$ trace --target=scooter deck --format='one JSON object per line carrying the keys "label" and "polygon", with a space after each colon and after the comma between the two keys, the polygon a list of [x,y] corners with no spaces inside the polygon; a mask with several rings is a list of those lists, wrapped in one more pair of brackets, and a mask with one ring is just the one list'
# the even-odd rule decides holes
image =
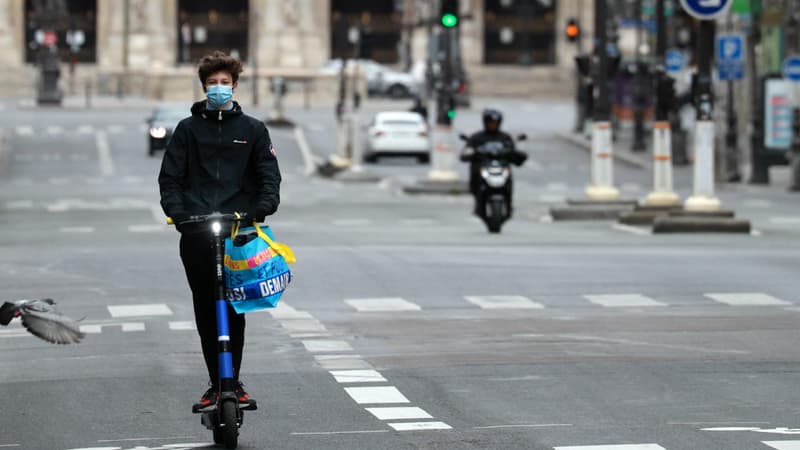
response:
{"label": "scooter deck", "polygon": [[[199,404],[194,404],[192,407],[192,413],[198,414],[209,413],[217,411],[217,403],[203,407],[203,406]],[[257,402],[254,400],[250,400],[247,402],[239,402],[239,409],[245,411],[252,411],[257,410]]]}

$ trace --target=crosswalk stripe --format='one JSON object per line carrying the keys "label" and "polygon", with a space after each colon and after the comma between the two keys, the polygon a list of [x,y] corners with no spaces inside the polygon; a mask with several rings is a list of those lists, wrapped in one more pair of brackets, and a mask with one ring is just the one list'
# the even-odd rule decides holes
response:
{"label": "crosswalk stripe", "polygon": [[386,378],[376,370],[334,370],[330,372],[334,377],[338,383],[363,383],[386,382]]}
{"label": "crosswalk stripe", "polygon": [[800,440],[793,440],[791,441],[762,441],[764,444],[777,450],[800,450]]}
{"label": "crosswalk stripe", "polygon": [[452,429],[452,427],[443,422],[437,422],[412,422],[390,423],[388,425],[397,431],[411,431],[434,430],[445,430]]}
{"label": "crosswalk stripe", "polygon": [[360,312],[376,312],[399,311],[417,311],[422,310],[420,306],[401,298],[375,298],[373,299],[350,299],[344,300],[344,302]]}
{"label": "crosswalk stripe", "polygon": [[606,294],[604,295],[584,295],[583,297],[595,304],[606,307],[640,307],[661,306],[665,306],[667,305],[640,294]]}
{"label": "crosswalk stripe", "polygon": [[349,354],[341,355],[331,354],[333,355],[314,355],[314,357],[317,362],[323,369],[330,370],[361,370],[372,369],[371,364],[364,360],[358,355],[353,355]]}
{"label": "crosswalk stripe", "polygon": [[545,307],[541,304],[533,301],[523,296],[466,296],[465,299],[469,302],[483,309],[540,309]]}
{"label": "crosswalk stripe", "polygon": [[783,306],[792,305],[792,303],[763,293],[709,293],[704,295],[709,298],[718,302],[734,306],[768,306],[772,305]]}
{"label": "crosswalk stripe", "polygon": [[117,323],[89,324],[80,325],[79,329],[84,333],[89,334],[101,334],[103,329],[109,327],[120,327],[122,332],[141,332],[146,331],[146,327],[144,323],[140,322],[121,322]]}
{"label": "crosswalk stripe", "polygon": [[95,231],[95,228],[90,226],[78,226],[74,227],[61,227],[58,231],[65,233],[91,233]]}
{"label": "crosswalk stripe", "polygon": [[59,126],[48,126],[45,131],[48,134],[58,135],[64,132],[64,131],[63,127]]}
{"label": "crosswalk stripe", "polygon": [[91,125],[82,125],[77,128],[77,132],[80,134],[89,134],[93,133],[94,129]]}
{"label": "crosswalk stripe", "polygon": [[303,311],[299,311],[292,307],[285,301],[282,301],[274,308],[266,310],[271,314],[273,318],[278,319],[313,319],[310,313]]}
{"label": "crosswalk stripe", "polygon": [[157,316],[169,316],[173,314],[172,310],[165,304],[138,304],[136,305],[108,305],[107,308],[111,316],[115,318],[124,317]]}
{"label": "crosswalk stripe", "polygon": [[301,341],[307,350],[312,353],[325,352],[342,352],[353,351],[353,349],[348,342],[339,340],[323,340],[305,340]]}
{"label": "crosswalk stripe", "polygon": [[15,128],[18,135],[32,135],[33,133],[33,127],[29,126],[19,126]]}
{"label": "crosswalk stripe", "polygon": [[373,408],[366,408],[366,410],[375,416],[378,420],[393,420],[416,419],[432,419],[433,417],[426,411],[418,407],[375,407]]}
{"label": "crosswalk stripe", "polygon": [[380,387],[349,387],[344,389],[349,396],[358,404],[373,404],[396,403],[411,403],[395,386],[382,386]]}
{"label": "crosswalk stripe", "polygon": [[142,225],[128,225],[128,231],[136,233],[143,233],[164,232],[169,230],[168,225],[148,224]]}
{"label": "crosswalk stripe", "polygon": [[666,450],[665,448],[657,444],[623,444],[621,445],[600,445],[578,446],[561,446],[555,447],[555,450]]}
{"label": "crosswalk stripe", "polygon": [[191,331],[196,330],[196,325],[194,321],[170,321],[169,324],[169,329],[176,331]]}

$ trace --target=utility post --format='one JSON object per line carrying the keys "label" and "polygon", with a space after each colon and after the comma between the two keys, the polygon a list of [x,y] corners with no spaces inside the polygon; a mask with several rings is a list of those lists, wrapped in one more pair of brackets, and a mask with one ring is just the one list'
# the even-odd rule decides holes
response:
{"label": "utility post", "polygon": [[431,157],[431,170],[428,176],[429,181],[451,182],[459,180],[459,176],[454,169],[455,159],[455,145],[452,127],[452,122],[455,116],[455,106],[453,86],[454,67],[457,53],[455,46],[459,44],[457,40],[457,28],[459,20],[459,0],[441,0],[440,7],[439,21],[441,28],[438,39],[439,47],[440,74],[439,81],[436,85],[436,122],[433,135],[433,149]]}
{"label": "utility post", "polygon": [[[788,190],[794,192],[800,191],[800,94],[798,91],[798,84],[793,73],[789,73],[789,77],[792,81],[793,101],[792,139],[790,156],[791,176],[791,182]],[[800,1],[796,0],[790,0],[789,14],[787,27],[786,42],[787,54],[790,56],[784,64],[784,72],[795,72],[787,66],[791,60],[800,55],[800,13],[798,9]]]}
{"label": "utility post", "polygon": [[[739,77],[729,76],[726,82],[727,86],[727,125],[725,137],[724,180],[728,182],[737,182],[741,181],[741,175],[739,169],[740,152],[738,142],[738,119],[735,106],[735,98],[734,79],[740,79]],[[727,20],[727,28],[729,32],[733,31],[732,15],[729,14]],[[720,49],[719,52],[723,54],[727,52],[725,49]],[[741,75],[743,76],[743,66]],[[740,75],[738,74],[728,74],[731,75]]]}
{"label": "utility post", "polygon": [[645,101],[648,93],[645,87],[646,78],[648,75],[647,65],[641,58],[641,49],[643,42],[642,35],[643,15],[642,0],[634,0],[634,6],[636,25],[636,41],[633,86],[633,91],[634,133],[631,150],[635,152],[645,151],[646,147],[644,133],[644,115]]}
{"label": "utility post", "polygon": [[765,110],[763,102],[764,94],[762,75],[759,70],[757,49],[761,42],[761,15],[760,0],[750,0],[750,9],[751,19],[750,34],[748,38],[748,58],[750,67],[751,117],[750,151],[751,163],[751,172],[749,183],[754,184],[769,184],[769,170],[765,160],[762,156],[765,152],[764,139],[764,116]]}

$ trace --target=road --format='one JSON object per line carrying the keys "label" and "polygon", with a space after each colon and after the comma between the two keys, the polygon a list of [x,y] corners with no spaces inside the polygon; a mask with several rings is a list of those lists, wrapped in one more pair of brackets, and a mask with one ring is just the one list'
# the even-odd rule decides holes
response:
{"label": "road", "polygon": [[[531,161],[516,172],[516,216],[499,235],[490,235],[470,214],[468,197],[406,196],[401,187],[427,174],[427,167],[403,160],[367,166],[384,180],[367,186],[305,175],[306,163],[293,130],[271,129],[284,177],[281,207],[270,223],[279,240],[291,244],[297,255],[293,281],[278,309],[249,315],[242,378],[261,410],[246,414],[240,449],[464,448],[592,450],[800,449],[798,410],[800,300],[795,279],[800,218],[795,197],[780,187],[726,186],[719,189],[723,204],[753,221],[754,235],[654,235],[601,222],[548,222],[549,205],[580,194],[588,178],[588,153],[556,138],[554,132],[572,126],[569,104],[503,101],[509,131],[529,133]],[[76,346],[52,346],[26,334],[18,322],[0,330],[0,389],[5,409],[0,421],[0,449],[181,449],[210,447],[211,437],[189,410],[207,385],[186,282],[178,255],[178,234],[162,222],[156,179],[161,159],[146,157],[143,105],[92,110],[38,110],[6,100],[0,106],[6,116],[0,172],[0,273],[5,299],[53,296],[67,315],[81,319],[86,341]],[[313,153],[322,159],[331,152],[333,122],[328,110],[292,110]],[[648,193],[648,172],[619,163],[615,168],[624,195],[636,198]],[[475,111],[461,114],[455,127],[469,132],[479,117]],[[677,173],[681,195],[689,191],[689,168]]]}

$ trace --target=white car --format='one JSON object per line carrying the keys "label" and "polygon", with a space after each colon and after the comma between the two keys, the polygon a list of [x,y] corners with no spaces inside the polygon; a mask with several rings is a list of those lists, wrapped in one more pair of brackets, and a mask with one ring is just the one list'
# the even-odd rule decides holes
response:
{"label": "white car", "polygon": [[415,156],[421,163],[427,163],[430,159],[431,146],[428,125],[424,118],[418,113],[401,111],[402,112],[382,112],[377,114],[369,124],[366,135],[366,148],[364,160],[368,162],[376,162],[380,156]]}
{"label": "white car", "polygon": [[[368,95],[383,96],[388,96],[394,98],[404,98],[413,97],[419,94],[420,90],[420,85],[413,74],[393,70],[374,61],[362,59],[358,61],[359,70],[362,71],[366,81]],[[335,75],[339,74],[342,66],[342,59],[334,59],[329,61],[319,69],[320,73]],[[348,60],[347,64],[353,64],[353,60]]]}

